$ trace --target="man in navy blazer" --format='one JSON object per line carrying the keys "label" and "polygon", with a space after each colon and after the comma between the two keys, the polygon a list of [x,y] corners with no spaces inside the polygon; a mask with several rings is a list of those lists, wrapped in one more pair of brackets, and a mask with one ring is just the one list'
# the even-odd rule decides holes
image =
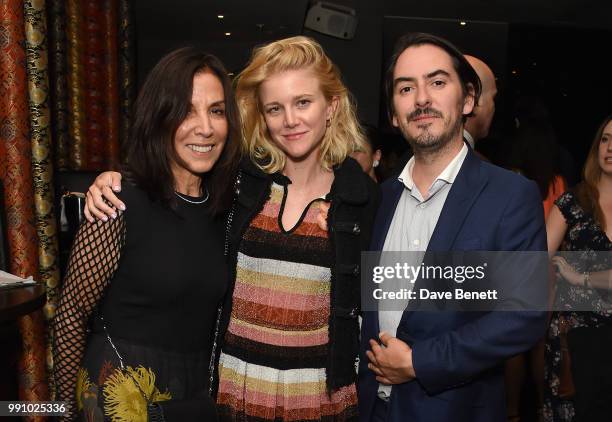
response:
{"label": "man in navy blazer", "polygon": [[[481,89],[480,80],[462,54],[446,40],[427,34],[406,34],[397,43],[385,79],[390,119],[411,145],[414,154],[399,174],[382,185],[383,198],[376,220],[371,250],[381,251],[418,250],[425,251],[546,251],[546,239],[540,195],[535,184],[518,175],[482,161],[466,145],[462,137],[463,123],[477,102]],[[543,311],[442,312],[414,311],[410,310],[385,312],[364,312],[362,328],[362,349],[359,372],[359,407],[361,421],[444,421],[489,422],[506,420],[503,363],[509,357],[529,349],[545,333],[546,315]],[[516,291],[522,290],[519,279]]]}

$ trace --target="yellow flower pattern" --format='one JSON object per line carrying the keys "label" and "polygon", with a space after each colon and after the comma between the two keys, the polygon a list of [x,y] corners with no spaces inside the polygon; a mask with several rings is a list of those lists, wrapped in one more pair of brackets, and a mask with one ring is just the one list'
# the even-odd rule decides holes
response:
{"label": "yellow flower pattern", "polygon": [[144,393],[147,399],[152,402],[166,401],[171,399],[171,395],[169,392],[161,393],[155,385],[155,374],[151,369],[147,369],[141,366],[134,368],[128,366],[125,371],[116,370],[107,380],[104,386],[104,403],[105,413],[109,416],[113,422],[146,422],[147,418],[147,402],[141,393]]}
{"label": "yellow flower pattern", "polygon": [[83,401],[82,396],[83,392],[87,392],[92,384],[89,379],[88,371],[84,368],[80,368],[77,375],[77,379],[75,395],[76,395],[77,408],[79,411],[83,409]]}
{"label": "yellow flower pattern", "polygon": [[[156,375],[150,368],[139,366],[135,368],[129,366],[123,371],[117,368],[107,377],[103,387],[104,403],[104,409],[107,416],[114,422],[147,422],[147,400],[154,402],[166,401],[172,398],[171,394],[167,391],[163,393],[155,386]],[[86,407],[84,403],[91,390],[93,392],[98,388],[90,381],[88,371],[84,368],[80,368],[78,373],[75,393],[79,412],[84,411],[85,420],[96,420],[91,413],[101,412],[90,407],[96,407],[94,403],[88,403]],[[94,397],[94,402],[98,400]],[[145,400],[142,393],[146,396]]]}

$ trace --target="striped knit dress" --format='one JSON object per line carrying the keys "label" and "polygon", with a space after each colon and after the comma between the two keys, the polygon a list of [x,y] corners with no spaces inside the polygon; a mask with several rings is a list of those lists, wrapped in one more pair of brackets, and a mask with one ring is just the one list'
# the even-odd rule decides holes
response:
{"label": "striped knit dress", "polygon": [[357,397],[355,384],[333,391],[331,396],[327,393],[325,369],[327,361],[328,325],[330,310],[330,287],[332,251],[327,232],[318,226],[317,221],[321,200],[315,200],[307,207],[295,227],[286,232],[282,227],[281,219],[286,193],[285,186],[273,184],[270,198],[244,233],[238,253],[233,306],[219,365],[219,378],[218,408],[221,421],[342,421],[357,418]]}

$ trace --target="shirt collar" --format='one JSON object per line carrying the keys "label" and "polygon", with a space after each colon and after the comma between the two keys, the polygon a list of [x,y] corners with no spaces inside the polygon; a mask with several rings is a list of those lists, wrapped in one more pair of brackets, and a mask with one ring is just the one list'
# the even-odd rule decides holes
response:
{"label": "shirt collar", "polygon": [[475,141],[472,135],[465,129],[463,131],[463,136],[464,138],[468,143],[473,150],[475,146]]}
{"label": "shirt collar", "polygon": [[[440,185],[439,180],[449,184],[453,183],[459,171],[468,152],[468,147],[464,142],[462,148],[446,167],[436,178],[428,190],[431,196],[432,191],[436,185]],[[398,177],[398,180],[408,189],[412,191],[414,186],[412,175],[415,160],[413,155],[410,159]]]}

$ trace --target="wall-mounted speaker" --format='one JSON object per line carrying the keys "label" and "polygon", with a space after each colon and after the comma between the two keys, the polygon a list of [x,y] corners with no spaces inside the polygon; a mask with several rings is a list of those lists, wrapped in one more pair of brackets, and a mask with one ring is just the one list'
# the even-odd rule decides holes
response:
{"label": "wall-mounted speaker", "polygon": [[317,2],[308,10],[305,22],[304,27],[324,34],[343,39],[351,39],[354,37],[357,24],[357,19],[355,10],[351,8],[344,6],[326,2]]}

